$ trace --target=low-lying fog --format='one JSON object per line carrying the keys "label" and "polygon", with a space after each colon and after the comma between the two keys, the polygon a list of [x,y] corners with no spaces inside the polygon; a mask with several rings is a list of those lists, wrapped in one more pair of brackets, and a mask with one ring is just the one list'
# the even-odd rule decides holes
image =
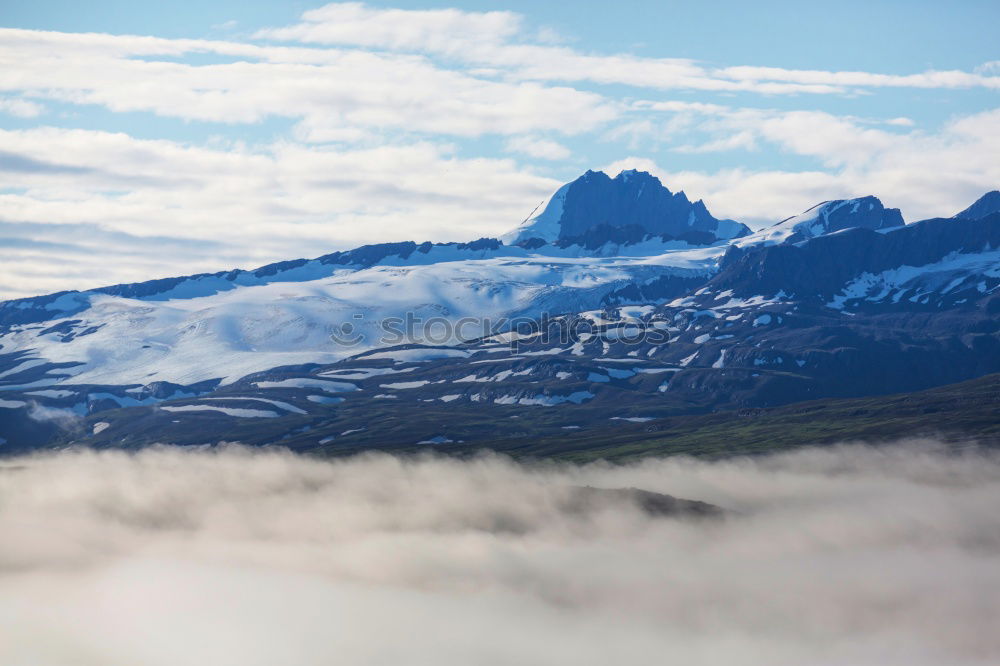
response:
{"label": "low-lying fog", "polygon": [[[381,455],[325,463],[280,452],[229,448],[215,451],[149,450],[137,454],[70,452],[0,462],[0,663],[6,666],[83,665],[275,665],[708,664],[996,664],[1000,650],[1000,456],[980,451],[949,455],[929,442],[910,442],[887,448],[831,447],[761,458],[711,462],[662,458],[626,466],[520,466],[503,458],[402,460]],[[575,485],[611,488],[636,487],[717,504],[730,511],[724,519],[692,520],[654,518],[611,496],[581,512],[565,501]]]}

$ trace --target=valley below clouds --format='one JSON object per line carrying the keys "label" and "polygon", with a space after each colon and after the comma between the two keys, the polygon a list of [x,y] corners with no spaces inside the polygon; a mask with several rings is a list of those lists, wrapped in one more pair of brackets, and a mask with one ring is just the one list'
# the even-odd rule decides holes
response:
{"label": "valley below clouds", "polygon": [[[644,663],[713,664],[988,664],[1000,657],[1000,638],[993,629],[1000,614],[1000,454],[978,449],[949,450],[932,441],[915,440],[879,447],[852,445],[802,449],[778,455],[710,461],[685,458],[651,459],[624,465],[523,464],[493,455],[458,460],[431,456],[405,459],[375,453],[335,461],[303,457],[280,450],[227,446],[210,449],[151,448],[138,453],[64,450],[0,462],[0,662],[6,665],[87,664],[575,664]],[[582,507],[568,500],[581,487],[644,489],[722,506],[723,518],[653,517],[618,495],[602,496]]]}

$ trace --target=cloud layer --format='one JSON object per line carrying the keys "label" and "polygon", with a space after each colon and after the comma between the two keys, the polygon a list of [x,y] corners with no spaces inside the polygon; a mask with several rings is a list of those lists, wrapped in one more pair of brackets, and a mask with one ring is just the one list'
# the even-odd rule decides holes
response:
{"label": "cloud layer", "polygon": [[586,81],[664,90],[677,89],[736,92],[745,91],[767,94],[835,94],[868,87],[973,88],[1000,89],[1000,77],[994,76],[991,62],[973,72],[932,70],[908,75],[892,75],[853,71],[824,71],[752,66],[710,67],[689,59],[636,57],[628,54],[599,55],[545,43],[545,32],[528,30],[522,16],[511,12],[471,12],[454,9],[432,10],[381,9],[354,2],[330,4],[304,12],[299,23],[285,27],[260,30],[254,35],[258,38],[316,44],[356,46],[435,54],[476,65],[506,68],[509,78],[551,81]]}
{"label": "cloud layer", "polygon": [[666,104],[647,107],[665,112],[664,118],[625,130],[646,141],[665,140],[693,135],[705,137],[703,143],[692,143],[685,138],[672,151],[683,154],[721,152],[735,148],[753,152],[767,144],[785,153],[816,160],[820,169],[799,171],[723,169],[712,172],[675,170],[638,155],[605,166],[610,171],[638,166],[657,174],[664,182],[703,196],[715,213],[762,225],[774,221],[777,209],[792,216],[824,200],[876,194],[886,205],[901,208],[907,221],[954,215],[989,190],[1000,188],[1000,164],[993,157],[1000,153],[1000,109],[953,119],[934,135],[917,129],[899,133],[895,128],[907,126],[906,119],[895,118],[880,124],[818,111],[786,111],[706,105]]}
{"label": "cloud layer", "polygon": [[[8,165],[5,181],[10,190],[0,194],[0,248],[0,284],[7,295],[29,295],[69,288],[85,288],[170,275],[253,267],[273,261],[321,254],[374,241],[427,240],[466,240],[501,233],[552,190],[558,181],[522,170],[510,159],[461,158],[449,146],[427,142],[341,149],[282,142],[261,148],[192,146],[164,140],[139,140],[122,133],[43,128],[0,132],[0,142],[9,152],[0,156],[0,170]],[[53,270],[54,257],[60,257],[59,270]]]}
{"label": "cloud layer", "polygon": [[[622,467],[519,466],[501,458],[404,460],[377,455],[330,463],[273,451],[222,451],[67,452],[5,462],[0,475],[0,661],[6,664],[240,664],[509,663],[564,664],[649,663],[667,656],[680,663],[986,664],[1000,656],[992,621],[1000,611],[1000,516],[1000,459],[994,453],[947,454],[926,441],[885,448],[833,447],[762,458],[706,462],[683,459],[650,460]],[[568,511],[564,500],[570,486],[639,487],[719,503],[733,513],[721,523],[652,519],[627,504],[605,503],[586,513]]]}

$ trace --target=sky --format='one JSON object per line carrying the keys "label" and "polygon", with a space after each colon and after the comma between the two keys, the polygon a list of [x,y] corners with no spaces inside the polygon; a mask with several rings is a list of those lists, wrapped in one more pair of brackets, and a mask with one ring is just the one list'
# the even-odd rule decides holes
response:
{"label": "sky", "polygon": [[522,221],[553,189],[590,169],[640,168],[658,175],[666,186],[705,201],[711,213],[761,227],[797,213],[823,200],[875,194],[910,221],[953,214],[989,190],[1000,188],[1000,2],[776,2],[409,2],[333,3],[244,1],[148,3],[0,0],[0,299],[313,257],[366,243],[406,240],[461,241],[502,234]]}

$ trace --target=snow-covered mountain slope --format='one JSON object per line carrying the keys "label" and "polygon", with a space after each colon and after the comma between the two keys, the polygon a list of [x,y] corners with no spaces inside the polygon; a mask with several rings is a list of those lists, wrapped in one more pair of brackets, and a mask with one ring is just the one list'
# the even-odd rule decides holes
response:
{"label": "snow-covered mountain slope", "polygon": [[[782,293],[816,304],[829,302],[836,294],[855,293],[860,282],[868,282],[872,288],[864,293],[873,302],[889,298],[887,305],[897,304],[904,297],[918,301],[908,285],[924,284],[919,301],[941,306],[965,288],[974,286],[995,274],[994,256],[1000,245],[1000,213],[979,219],[939,218],[886,229],[857,227],[815,237],[804,242],[773,245],[730,246],[720,265],[720,271],[710,282],[720,291],[727,290],[739,298]],[[876,289],[876,284],[885,284],[885,289]]]}
{"label": "snow-covered mountain slope", "polygon": [[[562,185],[545,201],[538,206],[521,225],[500,237],[506,245],[515,245],[520,242],[525,242],[533,238],[537,238],[551,244],[560,238],[560,222],[563,216],[566,198],[573,182]],[[540,207],[541,211],[537,212]]]}
{"label": "snow-covered mountain slope", "polygon": [[[609,426],[659,428],[677,415],[727,410],[747,412],[809,399],[857,396],[919,390],[1000,371],[1000,214],[976,220],[929,220],[883,234],[861,227],[788,245],[756,245],[679,298],[571,313],[463,344],[428,346],[402,345],[364,352],[327,365],[275,368],[196,395],[170,394],[151,401],[144,389],[133,394],[138,403],[121,410],[94,411],[95,397],[109,394],[88,389],[50,400],[65,410],[81,404],[92,411],[75,431],[77,440],[100,446],[140,446],[154,442],[185,444],[234,439],[253,444],[277,443],[297,449],[349,452],[372,446],[411,450],[462,443],[470,450],[499,439],[511,450],[540,438],[561,438],[559,447],[572,447],[572,434],[604,433]],[[818,293],[815,272],[829,269],[816,258],[839,257],[838,269]],[[33,396],[13,395],[26,411]]]}
{"label": "snow-covered mountain slope", "polygon": [[[719,248],[671,252],[653,257],[571,258],[534,257],[461,260],[411,265],[376,265],[368,268],[325,270],[322,278],[243,284],[212,276],[182,282],[166,291],[135,297],[98,293],[73,294],[48,304],[48,320],[11,325],[1,337],[4,352],[23,352],[52,363],[74,363],[59,370],[69,376],[36,385],[45,386],[66,382],[96,384],[146,384],[162,381],[185,385],[217,378],[227,383],[251,373],[282,365],[331,362],[371,347],[403,341],[382,331],[380,325],[389,318],[439,319],[452,325],[465,317],[482,321],[463,327],[462,337],[481,337],[483,325],[502,325],[502,319],[599,308],[603,297],[615,288],[665,275],[708,278],[723,250]],[[352,330],[344,339],[361,338],[355,346],[340,345],[331,338],[346,325]],[[455,343],[459,332],[440,334],[439,343]],[[72,311],[59,312],[62,300],[70,303]],[[296,270],[313,270],[305,265]]]}
{"label": "snow-covered mountain slope", "polygon": [[[803,398],[919,389],[1000,369],[1000,214],[976,215],[991,206],[989,195],[959,216],[908,224],[874,197],[826,203],[753,235],[701,245],[646,232],[615,241],[604,224],[581,236],[513,247],[490,238],[468,243],[389,243],[261,267],[0,302],[0,438],[23,442],[62,441],[69,423],[86,425],[89,441],[194,442],[197,437],[268,442],[291,437],[307,448],[337,433],[352,432],[347,442],[390,435],[370,423],[390,403],[418,418],[422,404],[449,405],[481,423],[483,407],[552,408],[584,420],[592,407],[606,419],[780,404]],[[546,340],[521,329],[548,322],[591,330]],[[635,329],[668,334],[626,344],[622,333]],[[467,433],[421,432],[419,441],[472,437]],[[643,180],[640,174],[626,174],[621,181]]]}
{"label": "snow-covered mountain slope", "polygon": [[[468,243],[385,243],[316,257],[275,263],[253,270],[238,270],[165,279],[21,299],[0,304],[0,342],[4,353],[24,353],[58,367],[57,374],[32,380],[35,387],[71,382],[108,385],[146,385],[158,382],[189,385],[214,379],[227,383],[249,373],[283,365],[331,361],[385,343],[378,323],[392,317],[440,318],[451,323],[472,316],[491,326],[506,317],[535,317],[545,313],[565,313],[600,307],[606,297],[632,285],[667,279],[690,285],[706,280],[715,270],[725,247],[642,232],[637,238],[605,238],[595,247],[570,241],[529,248],[483,239]],[[644,203],[641,212],[615,198],[610,205],[622,207],[624,218],[658,224],[680,211],[691,218],[690,229],[721,228],[741,234],[743,226],[730,228],[708,215],[700,201],[690,205],[683,193],[673,195],[648,173],[624,172],[616,179],[590,172],[559,191],[574,191],[571,207],[581,208],[580,197],[593,201],[609,184]],[[365,337],[357,347],[343,347],[330,339],[346,325]],[[571,220],[556,220],[560,225],[578,222],[579,214]],[[455,342],[457,335],[440,341]]]}
{"label": "snow-covered mountain slope", "polygon": [[531,216],[519,227],[503,237],[505,244],[537,247],[542,243],[569,245],[574,244],[593,246],[606,238],[633,239],[638,240],[645,236],[658,236],[665,240],[677,239],[699,244],[709,244],[738,237],[751,233],[748,227],[732,220],[718,220],[710,214],[702,201],[690,202],[684,192],[671,193],[656,177],[646,172],[630,170],[621,172],[613,179],[603,172],[589,171],[576,180],[559,188],[541,208],[541,212]]}
{"label": "snow-covered mountain slope", "polygon": [[869,196],[861,198],[823,202],[798,215],[786,219],[770,227],[765,228],[734,241],[736,245],[742,247],[759,244],[795,243],[811,238],[851,228],[864,228],[876,230],[888,229],[902,226],[904,222],[899,209],[891,208],[887,209],[877,197]]}

